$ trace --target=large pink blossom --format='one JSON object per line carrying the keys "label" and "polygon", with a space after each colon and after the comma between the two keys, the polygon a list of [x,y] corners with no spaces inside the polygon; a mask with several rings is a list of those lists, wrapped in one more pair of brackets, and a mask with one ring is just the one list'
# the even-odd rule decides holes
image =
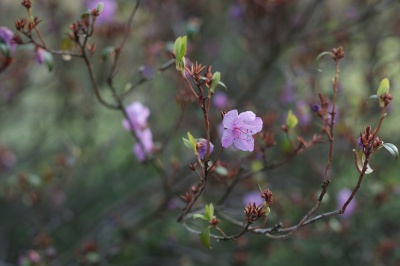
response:
{"label": "large pink blossom", "polygon": [[139,161],[143,161],[148,157],[146,156],[153,152],[154,144],[153,142],[151,129],[147,126],[147,120],[150,114],[150,110],[139,102],[134,102],[125,108],[128,118],[123,120],[122,124],[125,129],[129,131],[133,131],[136,135],[139,141],[139,142],[135,144],[133,148],[133,152],[136,156]]}
{"label": "large pink blossom", "polygon": [[254,142],[253,135],[261,131],[262,130],[263,122],[261,118],[256,116],[253,112],[249,111],[243,112],[238,115],[238,110],[234,109],[225,114],[223,121],[223,125],[225,129],[223,133],[222,140],[222,145],[225,149],[233,144],[239,149],[245,151],[250,151],[250,152],[254,150]]}
{"label": "large pink blossom", "polygon": [[152,153],[153,151],[154,145],[152,137],[152,133],[150,129],[151,128],[147,128],[143,130],[136,131],[137,136],[140,141],[140,143],[136,143],[133,148],[133,152],[136,156],[139,161],[144,161],[147,157],[147,155]]}
{"label": "large pink blossom", "polygon": [[139,130],[143,129],[147,127],[147,120],[150,114],[150,110],[139,102],[133,102],[132,104],[128,105],[125,109],[131,123],[126,119],[123,120],[123,126],[126,130],[130,131],[135,130]]}

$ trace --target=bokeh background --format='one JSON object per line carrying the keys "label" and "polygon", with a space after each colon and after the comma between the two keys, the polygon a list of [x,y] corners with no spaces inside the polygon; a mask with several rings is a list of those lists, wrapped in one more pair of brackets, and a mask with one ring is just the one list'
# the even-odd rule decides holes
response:
{"label": "bokeh background", "polygon": [[[68,61],[56,55],[53,72],[35,62],[35,53],[32,45],[21,46],[13,53],[14,63],[0,75],[0,265],[339,265],[400,265],[400,178],[399,165],[384,149],[375,155],[370,165],[375,171],[366,177],[352,205],[344,215],[319,221],[304,228],[288,240],[272,240],[259,235],[247,234],[235,241],[213,242],[211,251],[201,245],[198,235],[190,233],[176,219],[185,204],[180,198],[198,180],[186,165],[196,160],[181,142],[188,131],[197,137],[205,137],[201,109],[189,100],[185,83],[173,66],[161,72],[158,68],[170,60],[173,43],[178,36],[188,35],[190,42],[187,56],[191,61],[213,66],[229,89],[219,88],[211,108],[212,141],[218,151],[221,147],[219,131],[221,110],[252,110],[264,119],[264,129],[273,134],[277,144],[266,151],[266,162],[287,158],[291,148],[281,128],[290,108],[299,119],[299,124],[291,136],[294,142],[297,134],[310,141],[314,133],[321,134],[321,121],[310,109],[310,104],[318,103],[318,92],[331,96],[334,62],[327,56],[316,62],[318,54],[343,45],[346,55],[340,63],[339,112],[336,121],[336,143],[330,177],[332,183],[319,213],[335,210],[356,184],[358,176],[352,152],[359,134],[365,126],[377,124],[380,110],[376,101],[366,99],[375,92],[383,78],[389,77],[393,99],[380,133],[382,141],[399,145],[399,113],[400,5],[398,1],[246,0],[229,1],[199,0],[142,0],[140,4],[114,80],[119,93],[124,93],[144,78],[124,99],[125,105],[138,101],[151,109],[149,123],[157,146],[168,140],[161,153],[156,154],[165,167],[173,193],[167,204],[159,208],[164,195],[159,173],[152,165],[138,162],[131,150],[136,140],[122,127],[122,115],[99,104],[94,96],[87,70],[79,57]],[[287,226],[295,225],[313,205],[318,194],[327,160],[328,146],[326,142],[309,149],[279,167],[253,175],[236,186],[225,203],[226,212],[240,219],[247,201],[254,201],[258,182],[274,192],[275,199],[267,227],[281,222]],[[114,100],[106,83],[111,61],[102,59],[102,51],[119,43],[135,1],[103,0],[104,7],[93,38],[97,45],[97,51],[92,58],[101,92],[108,101]],[[39,26],[47,45],[57,50],[69,31],[68,25],[78,20],[83,12],[98,5],[93,1],[77,1],[37,0],[33,2],[33,14],[43,19]],[[1,0],[0,5],[0,25],[15,31],[14,21],[27,15],[19,1]],[[258,169],[260,162],[258,157],[228,149],[222,152],[221,159],[231,166],[240,164],[246,169]],[[229,180],[213,177],[200,203],[216,202],[226,190]],[[229,234],[241,230],[222,219],[220,226]]]}

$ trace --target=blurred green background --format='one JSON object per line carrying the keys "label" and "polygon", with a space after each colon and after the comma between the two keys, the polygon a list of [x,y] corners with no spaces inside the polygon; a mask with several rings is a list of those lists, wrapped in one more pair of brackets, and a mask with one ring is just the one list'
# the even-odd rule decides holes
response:
{"label": "blurred green background", "polygon": [[[375,155],[370,165],[375,171],[365,178],[352,210],[346,215],[321,220],[300,230],[289,240],[274,240],[249,233],[235,241],[212,243],[212,251],[202,247],[198,236],[187,231],[176,219],[184,206],[180,197],[198,180],[186,165],[195,161],[195,157],[183,146],[182,139],[189,130],[195,137],[205,137],[201,110],[185,96],[189,89],[173,66],[163,72],[156,69],[172,58],[170,51],[177,36],[189,35],[188,60],[214,66],[212,70],[221,72],[221,80],[229,87],[226,92],[220,87],[220,97],[229,97],[222,105],[215,102],[211,109],[212,140],[217,151],[221,148],[219,131],[221,109],[252,110],[264,119],[264,129],[274,134],[276,145],[266,151],[266,162],[288,157],[288,142],[280,127],[285,121],[288,110],[292,109],[300,121],[292,137],[298,135],[310,141],[314,133],[321,134],[321,122],[308,106],[318,102],[318,92],[331,96],[334,62],[327,56],[316,62],[317,54],[342,45],[347,53],[340,63],[339,99],[334,155],[330,178],[332,182],[319,213],[335,210],[343,190],[354,188],[358,178],[352,151],[360,132],[368,125],[377,126],[380,110],[376,101],[366,99],[375,92],[383,78],[389,77],[393,99],[379,135],[384,142],[399,144],[399,114],[400,4],[396,1],[247,0],[227,1],[197,0],[142,0],[140,4],[114,80],[119,93],[123,93],[144,77],[153,76],[124,97],[124,105],[137,100],[151,109],[149,124],[158,147],[173,132],[166,146],[157,157],[164,165],[173,193],[166,206],[158,209],[164,196],[160,175],[152,164],[138,162],[131,150],[136,140],[122,127],[122,115],[99,104],[94,96],[87,70],[79,57],[68,61],[55,56],[55,68],[50,74],[45,66],[36,64],[33,45],[20,46],[13,54],[13,64],[0,75],[0,265],[297,265],[400,265],[400,259],[400,185],[399,164],[384,149]],[[257,190],[256,181],[273,191],[275,199],[267,227],[282,222],[286,226],[295,225],[313,205],[319,192],[327,160],[328,147],[325,135],[324,142],[298,155],[283,166],[254,175],[238,184],[225,202],[226,211],[240,220],[248,194]],[[120,43],[134,1],[106,0],[93,39],[97,44],[97,51],[92,58],[101,92],[108,101],[114,100],[106,83],[111,60],[101,60],[102,50]],[[39,28],[48,46],[59,50],[61,40],[69,33],[68,25],[78,20],[83,12],[97,5],[91,1],[35,0],[33,4],[34,15],[42,19]],[[27,15],[19,1],[1,0],[0,5],[0,25],[15,31],[14,21]],[[216,202],[226,190],[229,181],[214,177],[210,179],[200,203]],[[221,159],[232,167],[239,164],[250,170],[258,154],[239,153],[229,149],[222,152]],[[227,234],[241,230],[222,219],[220,226]]]}

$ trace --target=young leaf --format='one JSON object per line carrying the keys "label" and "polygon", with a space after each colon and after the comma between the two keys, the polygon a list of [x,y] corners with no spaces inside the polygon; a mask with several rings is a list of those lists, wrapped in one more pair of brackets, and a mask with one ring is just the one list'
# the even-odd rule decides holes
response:
{"label": "young leaf", "polygon": [[208,221],[208,219],[205,215],[201,214],[194,214],[193,217],[193,219],[199,218],[204,220]]}
{"label": "young leaf", "polygon": [[220,80],[220,76],[221,76],[220,72],[215,72],[213,75],[211,83],[210,90],[211,91],[213,92],[217,85],[219,84]]}
{"label": "young leaf", "polygon": [[206,205],[205,208],[205,214],[204,214],[208,221],[210,221],[212,218],[210,210],[209,205]]}
{"label": "young leaf", "polygon": [[2,54],[7,58],[11,57],[10,56],[10,49],[8,45],[1,43],[0,44],[0,50],[1,54]]}
{"label": "young leaf", "polygon": [[182,139],[184,143],[184,144],[188,149],[193,150],[193,148],[192,144],[189,140],[182,137]]}
{"label": "young leaf", "polygon": [[184,71],[185,63],[184,57],[186,53],[187,45],[187,36],[183,36],[185,37],[178,37],[175,42],[174,45],[174,50],[176,66],[176,69],[180,71]]}
{"label": "young leaf", "polygon": [[90,15],[90,13],[88,12],[86,12],[81,15],[81,19],[84,20],[89,19]]}
{"label": "young leaf", "polygon": [[101,13],[104,7],[103,2],[99,2],[101,3],[98,3],[97,7],[97,11],[100,13]]}
{"label": "young leaf", "polygon": [[205,227],[201,232],[200,238],[202,243],[206,248],[211,249],[210,240],[210,227]]}
{"label": "young leaf", "polygon": [[383,143],[382,147],[383,146],[396,160],[399,158],[399,151],[397,147],[393,144],[389,143]]}
{"label": "young leaf", "polygon": [[370,98],[367,99],[379,99],[379,96],[375,94],[368,97]]}
{"label": "young leaf", "polygon": [[214,207],[212,203],[210,203],[209,206],[209,211],[210,217],[209,215],[211,221],[212,217],[213,219],[214,213]]}
{"label": "young leaf", "polygon": [[64,38],[61,42],[60,46],[60,50],[67,51],[71,51],[73,48],[74,44],[72,40],[68,37]]}
{"label": "young leaf", "polygon": [[377,91],[377,94],[379,97],[386,93],[389,93],[390,88],[390,84],[388,79],[386,78],[384,79],[380,82],[380,83],[379,87]]}
{"label": "young leaf", "polygon": [[196,141],[193,136],[192,136],[190,132],[187,132],[188,139],[191,145],[191,147],[195,152],[196,150]]}
{"label": "young leaf", "polygon": [[266,202],[264,202],[265,210],[266,208],[265,216],[268,216],[270,213],[270,208],[268,207],[267,206]]}
{"label": "young leaf", "polygon": [[216,166],[218,167],[215,167],[214,171],[218,174],[223,176],[227,176],[228,175],[228,171],[225,167],[221,166]]}
{"label": "young leaf", "polygon": [[296,127],[297,123],[298,123],[298,119],[292,112],[292,110],[289,110],[288,115],[286,121],[286,126],[287,124],[288,128],[292,128]]}
{"label": "young leaf", "polygon": [[101,54],[101,58],[103,61],[107,61],[111,56],[111,59],[114,54],[115,56],[115,48],[113,47],[108,47],[104,49],[103,49]]}
{"label": "young leaf", "polygon": [[225,91],[227,91],[227,87],[223,82],[219,81],[218,84],[225,88]]}
{"label": "young leaf", "polygon": [[181,61],[182,59],[186,55],[187,47],[187,36],[183,36],[181,39],[181,44],[180,53],[179,55]]}
{"label": "young leaf", "polygon": [[52,54],[48,52],[45,50],[43,50],[43,52],[44,62],[47,67],[49,71],[50,72],[51,72],[54,66],[54,60]]}
{"label": "young leaf", "polygon": [[[360,151],[356,152],[357,162],[357,169],[360,174],[362,173],[363,168],[365,160],[365,155],[361,149]],[[373,172],[373,170],[368,164],[366,169],[365,174],[369,174]]]}

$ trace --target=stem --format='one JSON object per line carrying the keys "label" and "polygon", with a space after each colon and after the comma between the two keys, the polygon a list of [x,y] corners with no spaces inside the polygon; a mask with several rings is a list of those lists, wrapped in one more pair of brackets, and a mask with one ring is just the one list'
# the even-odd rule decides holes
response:
{"label": "stem", "polygon": [[339,70],[339,59],[335,59],[335,74],[333,84],[333,91],[334,91],[332,107],[330,123],[328,124],[329,128],[329,132],[325,132],[327,133],[330,145],[329,146],[329,151],[328,160],[325,171],[324,180],[321,192],[315,204],[309,211],[295,227],[285,235],[281,236],[282,238],[286,238],[290,236],[295,233],[298,229],[302,227],[303,225],[309,218],[320,206],[322,202],[324,196],[331,181],[329,180],[328,175],[331,167],[333,155],[334,139],[335,109],[336,105],[338,88]]}
{"label": "stem", "polygon": [[91,81],[96,97],[101,104],[108,108],[113,109],[115,110],[120,109],[120,105],[116,105],[108,103],[102,98],[98,84],[96,80],[94,69],[89,59],[85,50],[84,46],[81,46],[82,54],[82,56],[88,69]]}

